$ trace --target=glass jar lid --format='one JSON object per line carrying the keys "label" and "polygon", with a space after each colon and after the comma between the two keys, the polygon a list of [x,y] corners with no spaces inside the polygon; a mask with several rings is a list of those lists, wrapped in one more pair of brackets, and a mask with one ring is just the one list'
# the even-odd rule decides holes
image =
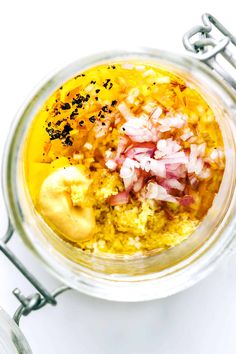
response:
{"label": "glass jar lid", "polygon": [[3,354],[32,354],[32,352],[27,341],[26,340],[22,332],[11,317],[1,308],[0,309],[0,353]]}

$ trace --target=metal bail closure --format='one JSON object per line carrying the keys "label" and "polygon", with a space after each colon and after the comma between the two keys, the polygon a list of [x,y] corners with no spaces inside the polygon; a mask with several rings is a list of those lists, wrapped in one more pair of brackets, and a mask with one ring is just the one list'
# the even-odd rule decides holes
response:
{"label": "metal bail closure", "polygon": [[16,311],[13,317],[18,326],[21,316],[26,316],[33,311],[38,310],[45,306],[46,304],[57,305],[56,297],[64,292],[70,288],[66,286],[61,286],[50,293],[24,265],[15,255],[9,248],[7,244],[12,237],[14,230],[9,220],[8,228],[5,234],[1,240],[0,238],[0,250],[22,274],[33,286],[37,291],[37,292],[27,297],[23,295],[21,291],[17,288],[13,290],[13,293],[20,303],[20,305]]}
{"label": "metal bail closure", "polygon": [[224,79],[229,84],[236,90],[236,37],[231,34],[216,18],[206,12],[202,17],[203,25],[199,25],[194,27],[184,34],[183,41],[184,47],[189,51],[193,53],[193,56],[206,64]]}

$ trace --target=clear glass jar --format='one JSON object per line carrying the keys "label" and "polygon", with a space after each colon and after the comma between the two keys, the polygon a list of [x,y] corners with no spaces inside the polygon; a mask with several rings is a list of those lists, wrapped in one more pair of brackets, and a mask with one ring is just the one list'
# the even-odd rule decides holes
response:
{"label": "clear glass jar", "polygon": [[19,328],[16,324],[7,314],[7,313],[0,308],[0,353],[3,354],[32,354],[32,352],[23,334]]}
{"label": "clear glass jar", "polygon": [[[10,136],[4,163],[4,189],[6,202],[11,221],[18,233],[32,250],[56,277],[73,288],[88,294],[106,299],[122,301],[139,301],[165,297],[191,286],[209,273],[226,253],[234,246],[236,230],[236,195],[235,191],[236,173],[235,143],[236,137],[236,98],[230,88],[223,83],[222,79],[218,77],[203,64],[186,56],[177,55],[153,49],[147,49],[133,52],[112,52],[104,53],[79,60],[73,63],[54,75],[39,88],[25,104],[18,114]],[[148,256],[101,256],[86,254],[62,240],[46,225],[35,211],[27,191],[23,171],[23,147],[26,134],[32,120],[44,102],[54,91],[70,78],[90,67],[101,63],[122,61],[136,60],[158,64],[183,77],[189,84],[198,89],[216,114],[223,135],[226,155],[226,168],[219,192],[215,199],[212,207],[197,230],[182,244],[158,254],[154,252]]]}

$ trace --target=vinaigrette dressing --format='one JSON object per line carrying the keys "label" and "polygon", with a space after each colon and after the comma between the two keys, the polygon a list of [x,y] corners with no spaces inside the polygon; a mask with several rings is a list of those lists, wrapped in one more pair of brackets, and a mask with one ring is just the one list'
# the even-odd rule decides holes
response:
{"label": "vinaigrette dressing", "polygon": [[72,78],[56,91],[46,102],[33,121],[25,144],[25,171],[28,188],[35,208],[45,221],[60,237],[87,252],[104,252],[122,254],[144,253],[174,247],[192,234],[207,213],[219,188],[224,170],[224,150],[221,132],[213,112],[201,95],[178,76],[157,66],[138,62],[126,62],[96,66]]}

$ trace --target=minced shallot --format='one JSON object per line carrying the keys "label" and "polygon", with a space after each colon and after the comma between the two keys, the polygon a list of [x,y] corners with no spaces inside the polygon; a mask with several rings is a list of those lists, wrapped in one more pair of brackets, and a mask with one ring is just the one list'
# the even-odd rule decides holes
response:
{"label": "minced shallot", "polygon": [[[186,207],[194,203],[194,197],[190,195],[188,185],[192,188],[196,189],[200,181],[206,179],[211,178],[212,174],[210,167],[211,163],[223,164],[223,154],[221,150],[216,149],[212,150],[210,156],[206,156],[206,143],[198,144],[189,142],[190,146],[187,150],[183,145],[189,138],[195,141],[193,132],[187,127],[187,116],[181,113],[175,114],[168,113],[164,114],[163,109],[154,102],[150,102],[143,106],[143,112],[137,116],[132,113],[131,107],[126,103],[133,104],[135,99],[139,94],[139,90],[134,88],[130,92],[126,102],[121,102],[118,106],[118,110],[125,121],[121,127],[121,134],[119,138],[118,147],[115,156],[109,158],[106,162],[106,167],[111,171],[118,171],[124,184],[124,191],[110,197],[108,202],[112,205],[118,205],[128,203],[130,193],[136,194],[143,190],[146,198],[158,201],[176,203]],[[166,138],[164,134],[168,134]]]}

